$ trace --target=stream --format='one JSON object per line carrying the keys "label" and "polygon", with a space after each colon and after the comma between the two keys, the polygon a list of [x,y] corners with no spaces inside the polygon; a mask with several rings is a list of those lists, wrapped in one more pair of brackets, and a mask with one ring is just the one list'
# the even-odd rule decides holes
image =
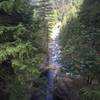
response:
{"label": "stream", "polygon": [[61,26],[61,22],[58,22],[54,27],[52,30],[51,34],[50,35],[50,39],[48,44],[49,48],[48,46],[49,52],[49,66],[50,68],[47,75],[48,79],[48,83],[47,92],[46,100],[54,100],[53,97],[54,83],[54,79],[59,72],[59,70],[61,66],[60,61],[59,63],[60,57],[61,49],[60,51],[61,48],[59,44],[59,35]]}

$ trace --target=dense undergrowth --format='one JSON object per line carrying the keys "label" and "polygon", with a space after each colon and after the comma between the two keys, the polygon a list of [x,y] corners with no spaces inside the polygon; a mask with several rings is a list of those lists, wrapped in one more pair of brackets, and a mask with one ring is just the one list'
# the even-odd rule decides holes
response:
{"label": "dense undergrowth", "polygon": [[[41,76],[41,72],[40,69],[41,63],[46,63],[45,62],[46,60],[47,54],[48,26],[47,24],[49,20],[44,17],[47,15],[46,9],[46,5],[45,1],[41,0],[40,4],[40,8],[36,6],[32,5],[30,0],[0,0],[0,100],[31,100],[29,99],[38,100],[44,100],[46,87],[46,80],[45,76]],[[45,5],[44,9],[41,9],[43,5],[44,7]],[[45,64],[44,64],[44,68],[45,66]],[[44,12],[46,13],[41,13]]]}
{"label": "dense undergrowth", "polygon": [[100,14],[99,7],[100,9],[99,2],[100,4],[99,0],[83,0],[83,2],[82,4],[82,0],[76,1],[78,0],[74,0],[73,3],[67,5],[66,14],[63,21],[63,26],[61,35],[60,35],[62,47],[62,66],[63,64],[62,72],[65,73],[71,73],[71,75],[80,75],[80,76],[85,82],[84,86],[83,84],[81,91],[80,89],[81,100],[99,100],[100,98],[100,90],[99,86],[100,78],[100,45],[100,19],[99,21],[100,16],[99,16]]}

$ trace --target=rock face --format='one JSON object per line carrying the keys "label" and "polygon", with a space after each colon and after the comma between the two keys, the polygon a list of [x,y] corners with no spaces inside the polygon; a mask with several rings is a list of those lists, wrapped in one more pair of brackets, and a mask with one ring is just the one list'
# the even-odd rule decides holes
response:
{"label": "rock face", "polygon": [[57,76],[55,79],[55,83],[54,96],[54,100],[79,100],[79,95],[80,81],[79,79],[73,79],[66,76]]}

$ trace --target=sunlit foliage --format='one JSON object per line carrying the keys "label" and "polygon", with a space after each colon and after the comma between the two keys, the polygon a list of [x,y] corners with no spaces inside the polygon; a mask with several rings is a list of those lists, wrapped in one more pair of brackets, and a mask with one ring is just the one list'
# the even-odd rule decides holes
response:
{"label": "sunlit foliage", "polygon": [[[60,35],[62,47],[63,48],[62,53],[62,62],[63,66],[62,71],[65,73],[69,73],[72,75],[80,75],[80,76],[89,86],[95,84],[98,86],[98,85],[100,81],[100,60],[100,46],[99,48],[100,42],[100,27],[99,15],[100,13],[99,8],[99,4],[100,2],[97,0],[84,0],[83,3],[79,4],[75,2],[77,2],[77,0],[74,0],[71,4],[67,5],[66,15],[63,22],[64,26],[63,25],[61,36]],[[99,95],[100,89],[97,92],[97,87],[95,91],[92,87],[92,89],[86,89],[85,87],[86,91],[84,89],[84,94],[87,93],[85,96],[83,94],[83,99],[81,100],[98,100],[100,99]],[[97,98],[97,99],[95,97],[96,94]],[[80,3],[81,0],[79,0]],[[91,94],[94,93],[94,95]],[[89,96],[91,97],[88,97]]]}

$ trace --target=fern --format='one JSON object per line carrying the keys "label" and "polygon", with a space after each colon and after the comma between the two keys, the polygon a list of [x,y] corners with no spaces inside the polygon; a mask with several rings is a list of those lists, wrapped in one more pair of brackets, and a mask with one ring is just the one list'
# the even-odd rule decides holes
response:
{"label": "fern", "polygon": [[[80,94],[81,100],[100,100],[100,87],[96,87],[96,89],[90,88],[83,88],[80,90]],[[99,88],[99,89],[98,90],[98,88]]]}

